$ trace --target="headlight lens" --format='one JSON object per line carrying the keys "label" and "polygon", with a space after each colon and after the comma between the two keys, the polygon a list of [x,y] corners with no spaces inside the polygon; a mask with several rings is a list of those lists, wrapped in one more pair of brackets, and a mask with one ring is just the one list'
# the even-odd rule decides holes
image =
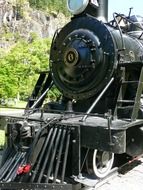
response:
{"label": "headlight lens", "polygon": [[82,13],[86,8],[89,2],[89,0],[67,0],[67,6],[69,11],[74,15],[76,15]]}

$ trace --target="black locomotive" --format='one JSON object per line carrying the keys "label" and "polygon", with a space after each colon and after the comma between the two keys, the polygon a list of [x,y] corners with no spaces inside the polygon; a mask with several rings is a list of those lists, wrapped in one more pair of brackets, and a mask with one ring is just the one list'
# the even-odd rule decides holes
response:
{"label": "black locomotive", "polygon": [[[32,94],[27,104],[24,115],[10,116],[3,116],[7,118],[6,135],[6,145],[1,162],[0,177],[0,187],[3,189],[68,189],[81,189],[85,186],[89,186],[91,179],[103,178],[109,174],[114,164],[115,157],[126,155],[131,157],[135,157],[143,153],[143,114],[142,109],[143,65],[143,17],[131,15],[131,10],[128,16],[122,14],[114,13],[112,21],[107,22],[108,4],[108,0],[90,1],[75,1],[69,0],[68,3],[69,8],[74,15],[69,23],[60,30],[56,32],[52,42],[50,54],[50,72],[41,72]],[[48,92],[55,85],[61,93],[61,97],[57,101],[44,104],[44,101]]]}

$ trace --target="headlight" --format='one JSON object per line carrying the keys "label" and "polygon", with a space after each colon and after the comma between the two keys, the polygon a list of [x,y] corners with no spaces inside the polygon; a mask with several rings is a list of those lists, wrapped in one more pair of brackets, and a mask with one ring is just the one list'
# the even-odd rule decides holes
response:
{"label": "headlight", "polygon": [[67,0],[67,6],[69,11],[74,15],[76,15],[82,13],[86,8],[89,2],[89,0]]}

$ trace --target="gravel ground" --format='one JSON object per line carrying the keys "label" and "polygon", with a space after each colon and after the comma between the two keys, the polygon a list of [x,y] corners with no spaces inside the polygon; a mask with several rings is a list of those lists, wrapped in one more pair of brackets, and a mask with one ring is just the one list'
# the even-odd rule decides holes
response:
{"label": "gravel ground", "polygon": [[115,177],[111,179],[106,183],[100,187],[95,189],[100,190],[143,190],[143,158],[140,159],[140,164],[136,166],[136,164],[133,169],[124,174],[119,174]]}
{"label": "gravel ground", "polygon": [[0,108],[0,115],[9,115],[10,113],[10,115],[22,113],[23,115],[24,111],[23,109],[4,109]]}

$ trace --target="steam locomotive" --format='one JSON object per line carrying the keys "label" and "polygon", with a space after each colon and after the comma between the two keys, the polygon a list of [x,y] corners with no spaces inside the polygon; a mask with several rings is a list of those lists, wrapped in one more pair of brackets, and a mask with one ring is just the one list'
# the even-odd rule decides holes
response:
{"label": "steam locomotive", "polygon": [[[108,0],[102,0],[97,1],[91,0],[68,0],[67,6],[73,15],[70,22],[60,30],[57,30],[52,41],[50,53],[50,71],[41,72],[31,96],[27,104],[24,115],[20,115],[2,116],[7,119],[7,123],[5,132],[6,136],[6,143],[1,162],[0,177],[0,188],[5,189],[64,189],[68,190],[73,189],[81,189],[85,186],[89,186],[90,179],[96,179],[103,178],[108,175],[114,166],[114,160],[120,155],[121,160],[123,155],[127,155],[133,158],[143,153],[143,113],[142,109],[143,65],[143,17],[132,15],[130,10],[128,17],[122,14],[114,13],[112,21],[107,22],[108,8]],[[49,91],[54,85],[58,88],[62,95],[54,102],[44,103],[44,102]]]}

